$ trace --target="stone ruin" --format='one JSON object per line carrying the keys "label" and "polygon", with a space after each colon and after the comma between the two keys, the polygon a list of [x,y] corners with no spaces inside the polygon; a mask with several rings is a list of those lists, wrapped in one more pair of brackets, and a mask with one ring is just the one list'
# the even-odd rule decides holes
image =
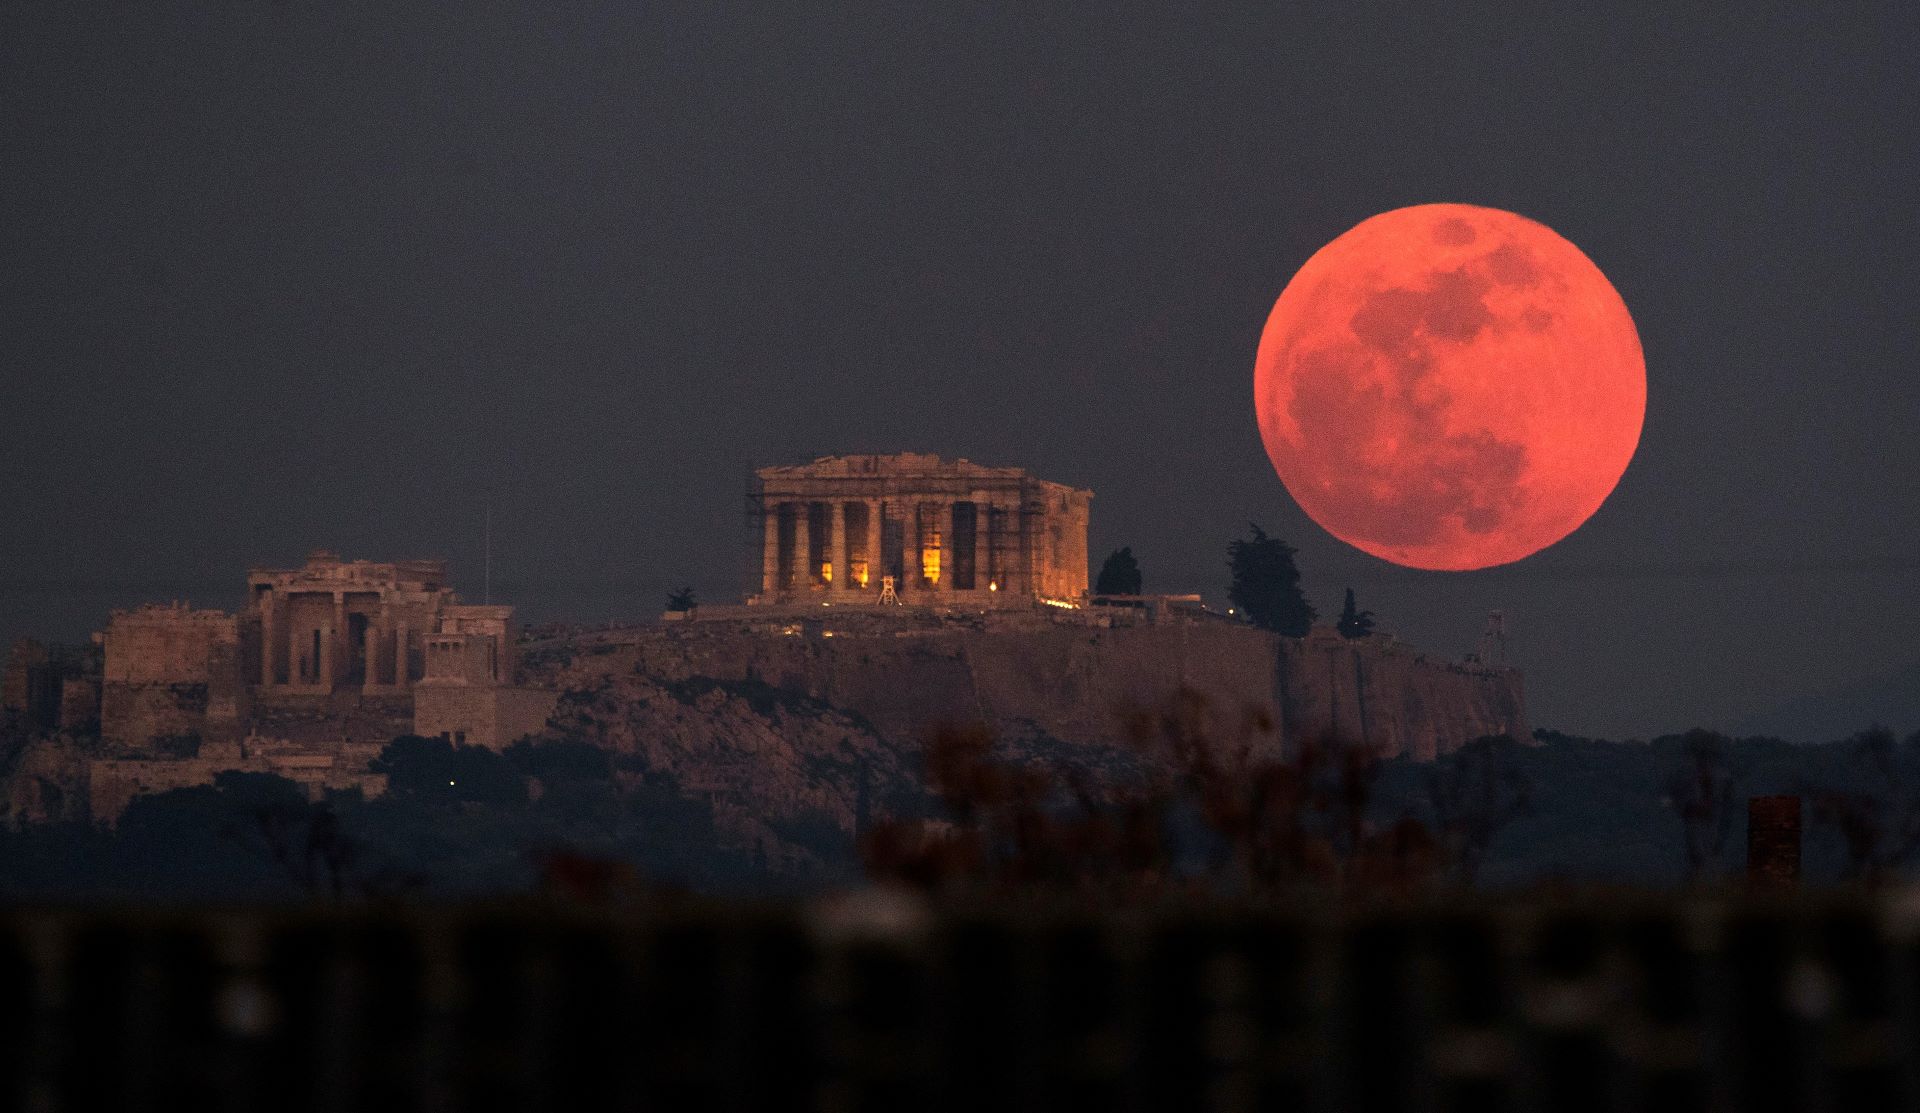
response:
{"label": "stone ruin", "polygon": [[927,454],[825,456],[806,464],[757,468],[749,489],[749,504],[757,525],[747,593],[749,604],[819,601],[879,603],[888,579],[901,602],[1028,606],[1036,599],[1079,600],[1088,592],[1087,530],[1092,492],[1032,477],[1020,468],[986,466]]}
{"label": "stone ruin", "polygon": [[912,747],[930,722],[975,718],[998,732],[1093,746],[1112,733],[1115,709],[1195,690],[1224,712],[1249,712],[1289,733],[1328,731],[1382,752],[1429,758],[1486,733],[1527,737],[1520,673],[1510,668],[1430,659],[1385,635],[1349,640],[1322,629],[1303,639],[1283,639],[1206,608],[1196,595],[1096,598],[1088,594],[1089,491],[1034,478],[1023,470],[910,454],[833,456],[755,471],[748,497],[755,528],[744,603],[667,616],[684,620],[603,635],[552,631],[528,643],[538,660],[524,662],[513,607],[460,602],[440,560],[350,561],[320,550],[296,568],[249,570],[244,605],[234,613],[174,603],[117,611],[89,648],[15,647],[0,687],[10,727],[51,739],[99,734],[100,743],[31,751],[5,788],[14,819],[73,813],[76,796],[109,822],[138,794],[210,782],[222,770],[270,772],[323,791],[385,788],[367,765],[393,737],[410,733],[497,748],[546,729],[562,690],[583,690],[627,674],[665,683],[767,684],[868,721],[887,747]]}
{"label": "stone ruin", "polygon": [[555,694],[518,684],[517,633],[511,606],[462,604],[449,586],[445,561],[349,562],[319,550],[297,568],[250,570],[245,607],[235,613],[171,603],[114,612],[99,640],[101,661],[96,716],[106,755],[88,763],[93,816],[110,819],[136,794],[210,782],[216,772],[233,769],[275,773],[307,785],[312,793],[352,787],[376,795],[385,785],[366,765],[395,736],[412,733],[498,748],[544,725]]}

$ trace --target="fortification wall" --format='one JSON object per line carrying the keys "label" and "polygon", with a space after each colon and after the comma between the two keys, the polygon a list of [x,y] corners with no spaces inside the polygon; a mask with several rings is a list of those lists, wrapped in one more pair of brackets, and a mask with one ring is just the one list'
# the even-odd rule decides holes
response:
{"label": "fortification wall", "polygon": [[501,749],[521,738],[544,730],[559,693],[544,689],[431,684],[422,682],[414,688],[413,733],[428,737],[445,735],[468,744]]}
{"label": "fortification wall", "polygon": [[65,678],[61,686],[58,725],[60,730],[74,734],[93,734],[98,733],[101,713],[102,685],[100,679],[95,676]]}
{"label": "fortification wall", "polygon": [[102,738],[115,746],[138,749],[149,747],[157,737],[194,733],[211,742],[237,738],[250,708],[240,624],[235,616],[212,610],[192,610],[176,606],[151,606],[112,614],[105,636],[100,718]]}
{"label": "fortification wall", "polygon": [[1328,629],[1316,629],[1305,639],[1281,639],[1283,696],[1289,731],[1298,737],[1325,734],[1362,742],[1385,753],[1429,760],[1485,735],[1505,734],[1523,741],[1530,739],[1521,675],[1515,670],[1487,668],[1432,658],[1386,636],[1349,640]]}
{"label": "fortification wall", "polygon": [[291,753],[236,757],[229,754],[178,760],[152,759],[108,759],[91,761],[87,768],[87,787],[90,816],[94,822],[112,826],[136,797],[212,783],[218,773],[233,771],[272,774],[302,785],[311,801],[323,798],[326,792],[356,789],[371,799],[385,793],[386,777],[338,760],[334,755]]}
{"label": "fortification wall", "polygon": [[1517,671],[1473,667],[1428,657],[1387,637],[1349,640],[1323,630],[1299,641],[1229,624],[1113,627],[1042,623],[1013,629],[903,629],[888,633],[825,630],[811,623],[786,635],[723,625],[682,624],[631,633],[621,644],[601,643],[546,678],[557,686],[589,686],[596,675],[636,671],[671,682],[696,677],[758,681],[856,713],[894,740],[918,740],[938,724],[980,723],[1012,735],[1045,734],[1073,744],[1121,741],[1124,716],[1132,709],[1162,707],[1183,688],[1204,697],[1215,736],[1238,737],[1254,722],[1265,721],[1273,741],[1329,731],[1387,753],[1430,758],[1486,734],[1528,737],[1521,678]]}
{"label": "fortification wall", "polygon": [[75,738],[52,735],[22,741],[20,748],[7,756],[0,774],[0,821],[10,828],[39,823],[81,820],[87,816],[87,769],[92,753],[88,746]]}
{"label": "fortification wall", "polygon": [[4,664],[0,669],[0,712],[10,712],[23,717],[30,717],[44,700],[43,693],[38,690],[36,671],[43,669],[49,661],[49,651],[45,645],[32,639],[22,638],[16,641],[9,651]]}
{"label": "fortification wall", "polygon": [[234,616],[217,610],[193,610],[178,606],[153,605],[112,614],[105,635],[104,679],[113,683],[206,683],[229,680],[235,671],[240,629]]}

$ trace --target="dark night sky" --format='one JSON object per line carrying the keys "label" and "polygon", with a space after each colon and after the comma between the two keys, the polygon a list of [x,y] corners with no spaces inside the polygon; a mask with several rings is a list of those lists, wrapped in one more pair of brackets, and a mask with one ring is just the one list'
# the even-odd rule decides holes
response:
{"label": "dark night sky", "polygon": [[[1877,715],[1920,728],[1920,420],[1914,375],[1920,31],[1913,5],[1662,7],[1655,19],[1588,11],[1550,23],[1328,5],[1321,17],[1219,10],[1121,17],[1116,6],[1023,5],[943,15],[896,3],[822,16],[733,5],[13,4],[0,15],[0,635],[84,636],[111,606],[179,596],[232,607],[246,566],[294,562],[315,545],[357,556],[446,555],[478,596],[483,504],[495,507],[495,591],[538,617],[641,617],[684,581],[712,601],[736,595],[745,468],[832,452],[915,449],[967,456],[1095,489],[1095,554],[1132,544],[1152,589],[1224,595],[1224,544],[1252,518],[1298,545],[1309,591],[1326,614],[1348,584],[1403,638],[1453,655],[1470,649],[1489,608],[1508,612],[1536,724],[1617,737],[1750,720],[1837,736]],[[1498,205],[1545,221],[1596,260],[1633,310],[1647,355],[1650,403],[1639,453],[1607,506],[1569,540],[1515,566],[1471,574],[1409,573],[1344,547],[1305,519],[1270,470],[1251,411],[1252,354],[1272,299],[1312,251],[1368,214],[1426,200]]]}

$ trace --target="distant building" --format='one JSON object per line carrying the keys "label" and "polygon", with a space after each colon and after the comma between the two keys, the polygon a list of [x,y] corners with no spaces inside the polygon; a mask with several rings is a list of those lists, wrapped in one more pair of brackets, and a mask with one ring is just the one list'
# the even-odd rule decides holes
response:
{"label": "distant building", "polygon": [[30,735],[54,731],[90,733],[97,729],[100,682],[100,653],[96,646],[49,645],[23,637],[12,646],[0,671],[0,728],[20,731]]}
{"label": "distant building", "polygon": [[1092,492],[1034,478],[1021,469],[992,467],[925,454],[824,456],[806,464],[756,469],[748,495],[754,525],[755,574],[747,586],[748,603],[877,602],[889,576],[902,603],[1026,604],[1036,599],[1081,600],[1088,590],[1087,533]]}
{"label": "distant building", "polygon": [[[499,748],[543,728],[557,701],[553,691],[516,685],[512,642],[497,631],[509,620],[510,608],[469,607],[443,621],[442,631],[424,639],[424,675],[413,684],[414,734],[443,737],[454,742]],[[500,612],[497,616],[481,613],[490,610]]]}
{"label": "distant building", "polygon": [[261,687],[323,694],[354,686],[369,694],[408,690],[419,673],[424,637],[440,634],[472,636],[489,662],[488,673],[495,682],[512,682],[514,633],[511,607],[460,604],[448,584],[445,560],[387,562],[343,561],[331,552],[313,552],[302,567],[284,570],[254,569],[248,575],[249,606],[242,619],[259,630],[258,676]]}
{"label": "distant building", "polygon": [[[520,686],[512,607],[461,603],[447,583],[445,561],[353,562],[320,550],[295,569],[253,569],[247,576],[247,605],[236,614],[173,603],[114,612],[103,635],[98,699],[100,735],[117,755],[92,762],[97,818],[109,818],[137,793],[205,781],[222,769],[270,770],[300,781],[313,790],[348,787],[378,790],[378,778],[365,772],[367,758],[401,733],[439,735],[470,744],[501,747],[544,726],[556,694]],[[48,701],[29,691],[30,666],[39,659],[22,650],[17,702],[38,707]]]}

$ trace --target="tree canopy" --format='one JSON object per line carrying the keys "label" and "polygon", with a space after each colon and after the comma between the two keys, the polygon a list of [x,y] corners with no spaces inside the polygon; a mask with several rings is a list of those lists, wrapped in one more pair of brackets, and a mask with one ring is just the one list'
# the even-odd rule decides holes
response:
{"label": "tree canopy", "polygon": [[453,743],[445,739],[405,735],[394,739],[368,767],[374,772],[387,774],[389,792],[398,797],[417,797],[429,800],[501,803],[522,803],[526,798],[525,784],[501,755],[484,747]]}
{"label": "tree canopy", "polygon": [[1137,595],[1141,593],[1143,580],[1139,565],[1129,547],[1123,547],[1107,557],[1096,579],[1094,593],[1098,595]]}
{"label": "tree canopy", "polygon": [[1300,575],[1294,560],[1296,550],[1278,538],[1269,537],[1257,524],[1249,523],[1251,537],[1231,541],[1228,549],[1231,580],[1228,596],[1236,608],[1258,627],[1293,637],[1304,636],[1310,629],[1317,615],[1300,588]]}
{"label": "tree canopy", "polygon": [[1374,615],[1370,610],[1358,610],[1353,589],[1346,588],[1342,612],[1336,624],[1337,631],[1345,638],[1359,638],[1368,636],[1374,632]]}

